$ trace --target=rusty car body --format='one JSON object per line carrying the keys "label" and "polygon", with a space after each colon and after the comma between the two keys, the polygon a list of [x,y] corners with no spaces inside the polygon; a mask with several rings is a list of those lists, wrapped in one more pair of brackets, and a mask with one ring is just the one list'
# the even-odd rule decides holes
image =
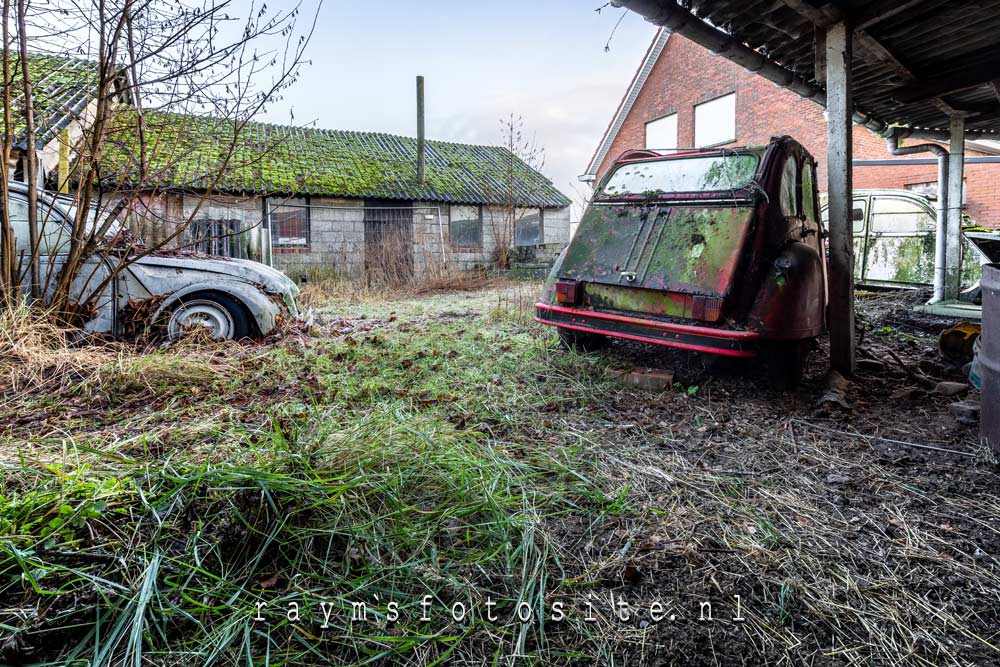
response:
{"label": "rusty car body", "polygon": [[604,177],[570,244],[555,262],[536,307],[538,322],[557,327],[565,343],[591,349],[614,337],[730,357],[766,355],[773,382],[781,387],[797,384],[809,342],[824,331],[827,295],[826,266],[814,158],[795,140],[782,136],[762,147],[710,149],[664,154],[647,150],[630,151],[620,157]]}
{"label": "rusty car body", "polygon": [[[97,252],[87,259],[71,285],[71,297],[92,303],[82,324],[84,331],[118,335],[151,328],[175,339],[188,329],[204,327],[213,338],[234,339],[267,335],[281,320],[297,316],[295,297],[299,291],[293,281],[275,269],[252,261],[200,255],[196,253],[150,254],[144,257],[130,258],[110,282],[105,280],[124,262],[112,253]],[[71,213],[66,204],[47,194],[39,195],[38,221],[42,221],[40,240],[41,275],[54,277],[67,257]],[[12,182],[9,186],[9,209],[18,255],[26,256],[30,247],[28,231],[28,191],[26,185]],[[110,283],[100,294],[92,296],[89,291],[106,282]],[[134,322],[139,312],[144,322]],[[55,280],[44,281],[51,286]]]}

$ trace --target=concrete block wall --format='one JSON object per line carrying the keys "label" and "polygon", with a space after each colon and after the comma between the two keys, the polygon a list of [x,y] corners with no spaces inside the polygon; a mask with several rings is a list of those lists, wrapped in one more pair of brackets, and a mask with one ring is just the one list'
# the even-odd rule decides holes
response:
{"label": "concrete block wall", "polygon": [[[310,211],[310,248],[272,248],[273,264],[294,279],[309,272],[327,271],[341,275],[358,275],[364,270],[364,218],[363,203],[359,200],[350,199],[313,197],[309,199]],[[275,199],[271,203],[278,204],[288,201]]]}

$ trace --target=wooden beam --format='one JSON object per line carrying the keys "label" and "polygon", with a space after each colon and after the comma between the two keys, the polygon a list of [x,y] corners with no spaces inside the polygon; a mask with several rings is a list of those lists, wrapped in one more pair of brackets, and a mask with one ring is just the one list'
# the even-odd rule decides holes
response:
{"label": "wooden beam", "polygon": [[[950,117],[959,117],[966,118],[978,115],[982,113],[990,113],[996,111],[1000,111],[1000,106],[996,105],[967,105],[955,106],[951,104],[943,98],[938,97],[932,100],[933,105]],[[973,106],[980,107],[977,109],[970,108]]]}
{"label": "wooden beam", "polygon": [[879,41],[866,31],[860,30],[855,33],[856,44],[873,58],[893,71],[896,76],[904,82],[911,82],[917,79],[914,73]]}
{"label": "wooden beam", "polygon": [[883,21],[915,8],[919,5],[924,5],[920,8],[934,7],[945,4],[948,0],[938,0],[931,2],[927,0],[904,0],[887,6],[883,4],[881,8],[877,6],[852,16],[854,30],[864,30]]}
{"label": "wooden beam", "polygon": [[842,20],[843,16],[841,12],[838,8],[827,2],[817,5],[811,3],[804,0],[783,0],[786,5],[810,21],[818,28],[822,28]]}
{"label": "wooden beam", "polygon": [[922,101],[993,83],[996,79],[997,72],[1000,68],[1000,59],[994,61],[963,68],[957,62],[954,73],[944,76],[918,81],[896,88],[889,93],[897,101],[904,104]]}

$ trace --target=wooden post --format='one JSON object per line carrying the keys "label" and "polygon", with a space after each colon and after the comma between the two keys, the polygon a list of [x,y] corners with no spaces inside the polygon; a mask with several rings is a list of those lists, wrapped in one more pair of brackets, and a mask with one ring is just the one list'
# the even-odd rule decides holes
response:
{"label": "wooden post", "polygon": [[57,182],[58,191],[65,194],[69,192],[69,170],[70,148],[70,135],[68,127],[60,130],[59,139],[58,184]]}
{"label": "wooden post", "polygon": [[422,185],[425,180],[425,136],[424,121],[425,117],[424,102],[424,76],[417,76],[416,80],[417,100],[417,177],[418,183]]}
{"label": "wooden post", "polygon": [[828,200],[830,251],[829,280],[829,319],[831,367],[845,375],[852,375],[855,369],[855,318],[854,305],[852,195],[852,118],[853,110],[851,89],[852,33],[844,21],[828,26],[825,38],[828,129]]}
{"label": "wooden post", "polygon": [[947,204],[946,253],[944,284],[944,300],[958,300],[961,285],[961,252],[962,200],[964,169],[964,149],[965,117],[956,115],[950,118],[950,145]]}

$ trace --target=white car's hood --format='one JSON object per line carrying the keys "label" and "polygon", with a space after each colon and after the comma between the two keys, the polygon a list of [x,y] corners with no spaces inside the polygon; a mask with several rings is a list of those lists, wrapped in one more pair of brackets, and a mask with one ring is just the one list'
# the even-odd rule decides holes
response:
{"label": "white car's hood", "polygon": [[176,257],[157,255],[150,255],[136,261],[132,266],[181,269],[186,272],[196,272],[222,275],[260,285],[267,291],[272,293],[297,295],[299,290],[293,281],[280,271],[261,263],[249,260],[208,257]]}

